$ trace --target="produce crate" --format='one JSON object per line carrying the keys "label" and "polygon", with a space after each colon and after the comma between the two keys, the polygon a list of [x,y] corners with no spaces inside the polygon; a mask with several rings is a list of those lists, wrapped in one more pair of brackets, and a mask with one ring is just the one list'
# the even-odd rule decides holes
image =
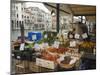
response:
{"label": "produce crate", "polygon": [[74,64],[63,64],[61,63],[59,64],[61,68],[70,69],[74,67]]}
{"label": "produce crate", "polygon": [[31,71],[34,72],[40,72],[39,66],[37,66],[35,62],[30,62],[30,66],[29,66]]}
{"label": "produce crate", "polygon": [[39,58],[36,58],[36,65],[46,68],[51,69],[55,69],[56,67],[56,66],[55,62],[43,59]]}
{"label": "produce crate", "polygon": [[30,69],[31,71],[36,73],[43,72],[53,72],[55,70],[51,69],[50,69],[36,65],[36,62],[30,62]]}
{"label": "produce crate", "polygon": [[29,65],[28,66],[29,61],[17,60],[14,62],[16,63],[15,67],[16,73],[20,74],[21,73],[25,73],[29,71],[29,67],[28,69]]}

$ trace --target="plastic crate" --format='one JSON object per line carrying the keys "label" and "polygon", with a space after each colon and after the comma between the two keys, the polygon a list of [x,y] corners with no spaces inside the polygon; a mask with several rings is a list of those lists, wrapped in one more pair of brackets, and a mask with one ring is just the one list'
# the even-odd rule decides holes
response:
{"label": "plastic crate", "polygon": [[40,32],[29,32],[28,35],[28,39],[31,41],[40,41],[42,38],[42,33]]}

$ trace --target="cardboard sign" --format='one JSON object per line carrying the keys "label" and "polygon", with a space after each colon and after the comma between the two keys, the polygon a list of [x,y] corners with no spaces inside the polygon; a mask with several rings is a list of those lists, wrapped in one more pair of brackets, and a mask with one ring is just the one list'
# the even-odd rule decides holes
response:
{"label": "cardboard sign", "polygon": [[53,47],[58,48],[59,48],[60,41],[59,43],[59,41],[55,41],[53,45]]}
{"label": "cardboard sign", "polygon": [[44,34],[44,38],[47,38],[49,36],[45,35]]}
{"label": "cardboard sign", "polygon": [[79,34],[75,34],[75,38],[78,39],[80,38],[80,35]]}
{"label": "cardboard sign", "polygon": [[43,48],[45,48],[49,46],[48,43],[43,43]]}
{"label": "cardboard sign", "polygon": [[43,43],[40,45],[41,49],[49,48],[47,47],[49,46],[48,43]]}
{"label": "cardboard sign", "polygon": [[70,40],[71,39],[74,37],[71,33],[69,36]]}
{"label": "cardboard sign", "polygon": [[32,40],[36,40],[36,35],[33,35],[32,38]]}
{"label": "cardboard sign", "polygon": [[38,50],[39,52],[40,48],[39,44],[35,44],[34,47],[37,52]]}
{"label": "cardboard sign", "polygon": [[69,65],[70,63],[70,65],[75,63],[76,61],[76,59],[74,58],[70,61]]}
{"label": "cardboard sign", "polygon": [[82,34],[82,38],[84,39],[88,37],[87,33],[83,33],[85,34]]}
{"label": "cardboard sign", "polygon": [[76,45],[76,41],[70,41],[70,47],[75,47]]}
{"label": "cardboard sign", "polygon": [[63,61],[65,56],[66,55],[62,55],[59,59],[56,60],[60,61]]}
{"label": "cardboard sign", "polygon": [[36,58],[36,65],[50,69],[55,69],[55,63],[52,61],[46,60],[44,59]]}
{"label": "cardboard sign", "polygon": [[22,43],[21,45],[20,43],[20,48],[21,52],[23,49],[24,51],[25,43]]}
{"label": "cardboard sign", "polygon": [[20,59],[20,56],[17,56],[17,59]]}

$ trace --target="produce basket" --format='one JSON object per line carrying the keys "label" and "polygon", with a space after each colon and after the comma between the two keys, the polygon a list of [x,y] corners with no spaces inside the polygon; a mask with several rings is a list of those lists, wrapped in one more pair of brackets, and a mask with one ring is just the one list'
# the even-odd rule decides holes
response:
{"label": "produce basket", "polygon": [[74,67],[74,64],[65,64],[61,63],[59,64],[61,68],[70,69]]}
{"label": "produce basket", "polygon": [[85,47],[87,48],[81,47],[79,47],[79,52],[84,51],[86,53],[93,53],[93,48],[89,48]]}
{"label": "produce basket", "polygon": [[93,49],[96,44],[92,42],[84,41],[86,42],[81,43],[79,47],[79,52],[82,51],[84,51],[86,53],[93,53]]}
{"label": "produce basket", "polygon": [[67,56],[63,58],[65,59],[58,62],[60,67],[64,69],[73,69],[74,66],[77,60],[75,59],[77,58],[72,58],[69,56]]}

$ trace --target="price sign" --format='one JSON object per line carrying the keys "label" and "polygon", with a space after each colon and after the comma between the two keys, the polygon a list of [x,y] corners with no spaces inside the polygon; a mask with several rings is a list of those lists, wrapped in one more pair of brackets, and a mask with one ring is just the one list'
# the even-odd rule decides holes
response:
{"label": "price sign", "polygon": [[48,43],[43,43],[39,46],[41,46],[41,49],[49,48],[47,47],[49,46]]}
{"label": "price sign", "polygon": [[82,34],[82,38],[84,39],[88,37],[87,33],[83,33],[85,34]]}
{"label": "price sign", "polygon": [[24,50],[24,48],[25,44],[23,43],[21,44],[20,45],[20,50]]}
{"label": "price sign", "polygon": [[76,41],[70,41],[70,47],[75,47],[76,45]]}
{"label": "price sign", "polygon": [[71,39],[74,37],[71,33],[69,36],[70,40]]}
{"label": "price sign", "polygon": [[80,35],[79,34],[75,34],[75,38],[78,39],[80,38]]}
{"label": "price sign", "polygon": [[60,41],[59,43],[59,41],[55,41],[53,47],[58,48],[59,48]]}
{"label": "price sign", "polygon": [[70,65],[75,63],[76,61],[76,59],[74,58],[70,61],[69,65],[70,63]]}
{"label": "price sign", "polygon": [[32,38],[32,40],[36,40],[36,35],[33,35]]}
{"label": "price sign", "polygon": [[43,36],[45,37],[43,38],[47,38],[47,34]]}
{"label": "price sign", "polygon": [[34,47],[37,52],[38,50],[39,52],[40,48],[39,44],[35,44]]}
{"label": "price sign", "polygon": [[17,59],[20,59],[20,56],[17,56]]}

